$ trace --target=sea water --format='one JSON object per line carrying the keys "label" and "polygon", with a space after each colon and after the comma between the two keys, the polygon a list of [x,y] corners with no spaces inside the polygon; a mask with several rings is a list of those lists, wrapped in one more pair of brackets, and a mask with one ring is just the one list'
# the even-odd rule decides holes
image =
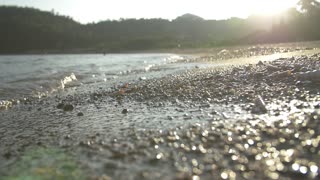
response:
{"label": "sea water", "polygon": [[100,82],[108,82],[109,80],[118,78],[121,82],[121,78],[127,76],[137,76],[137,78],[144,78],[148,74],[158,74],[153,72],[160,72],[164,73],[175,70],[188,68],[184,66],[179,65],[173,66],[168,65],[184,58],[184,57],[173,54],[109,54],[105,55],[101,54],[64,54],[60,55],[18,55],[0,56],[0,100],[4,100],[13,99],[31,96],[37,96],[46,95],[70,86],[82,86],[86,84],[90,84]]}

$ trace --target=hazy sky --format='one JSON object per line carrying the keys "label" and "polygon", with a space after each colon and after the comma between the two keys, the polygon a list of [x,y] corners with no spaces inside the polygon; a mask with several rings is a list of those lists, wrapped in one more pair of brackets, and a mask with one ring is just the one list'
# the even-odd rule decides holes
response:
{"label": "hazy sky", "polygon": [[191,13],[202,17],[206,19],[226,19],[230,17],[240,17],[244,18],[253,13],[268,14],[276,13],[296,4],[298,0],[0,0],[0,5],[13,5],[33,7],[43,10],[51,11],[53,9],[60,14],[70,16],[74,19],[82,23],[95,22],[102,20],[125,18],[158,18],[173,19],[185,13]]}

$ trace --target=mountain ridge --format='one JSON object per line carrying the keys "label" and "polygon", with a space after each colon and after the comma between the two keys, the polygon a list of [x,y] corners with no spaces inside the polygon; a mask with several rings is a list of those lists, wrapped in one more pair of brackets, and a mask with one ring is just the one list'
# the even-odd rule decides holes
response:
{"label": "mountain ridge", "polygon": [[253,43],[262,43],[313,40],[320,39],[320,33],[314,29],[319,29],[320,23],[316,21],[319,16],[313,17],[309,17],[294,10],[287,13],[294,18],[289,22],[279,21],[281,23],[265,26],[269,23],[264,19],[256,17],[246,19],[236,18],[231,18],[227,20],[206,20],[199,16],[187,13],[180,16],[173,20],[168,20],[159,18],[147,19],[126,19],[101,21],[96,23],[82,24],[67,16],[58,15],[53,12],[45,11],[33,8],[27,8],[12,6],[0,6],[0,50],[1,54],[19,53],[76,52],[119,52],[137,50],[147,50],[179,48],[202,48]]}

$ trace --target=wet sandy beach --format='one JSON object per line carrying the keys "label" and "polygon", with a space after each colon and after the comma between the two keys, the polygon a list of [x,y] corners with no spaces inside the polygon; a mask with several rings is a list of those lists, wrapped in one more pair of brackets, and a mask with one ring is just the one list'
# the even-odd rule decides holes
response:
{"label": "wet sandy beach", "polygon": [[[75,88],[63,93],[50,96],[46,98],[26,100],[20,104],[6,110],[0,111],[0,179],[22,179],[27,176],[44,179],[163,179],[319,179],[320,156],[319,152],[320,132],[320,91],[320,55],[313,52],[306,55],[297,55],[272,59],[234,63],[216,67],[205,68],[196,64],[193,69],[160,77],[134,80],[128,78],[120,83],[115,80],[107,84],[98,84],[81,92]],[[188,63],[203,61],[214,64],[209,59],[216,59],[216,55],[190,59]]]}

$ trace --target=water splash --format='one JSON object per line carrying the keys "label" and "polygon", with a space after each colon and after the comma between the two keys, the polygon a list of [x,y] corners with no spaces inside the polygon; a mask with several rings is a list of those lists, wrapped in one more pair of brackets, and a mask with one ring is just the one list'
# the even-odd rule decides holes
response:
{"label": "water splash", "polygon": [[69,76],[64,77],[61,81],[61,85],[60,88],[63,89],[65,88],[66,84],[70,83],[77,80],[77,78],[74,73],[70,73],[72,74]]}

